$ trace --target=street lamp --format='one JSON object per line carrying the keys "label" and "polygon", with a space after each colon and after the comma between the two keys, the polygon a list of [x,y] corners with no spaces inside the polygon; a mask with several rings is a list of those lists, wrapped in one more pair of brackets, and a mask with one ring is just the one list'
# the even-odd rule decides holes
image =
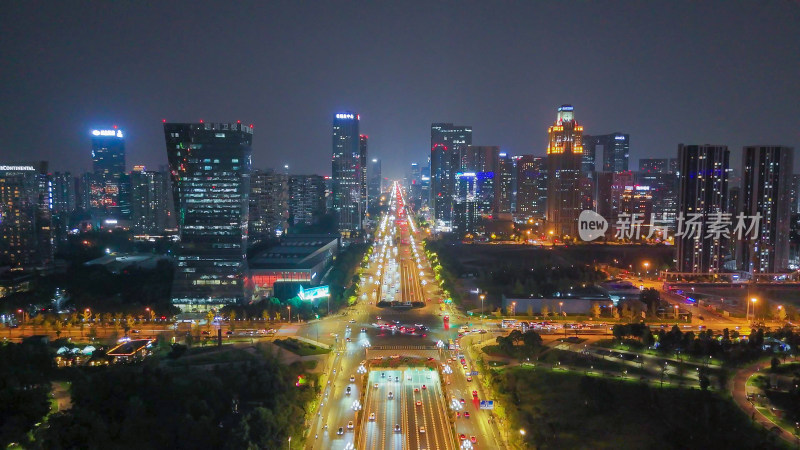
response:
{"label": "street lamp", "polygon": [[288,323],[291,323],[291,306],[289,305],[287,305],[288,313]]}
{"label": "street lamp", "polygon": [[643,264],[646,270],[646,276],[649,275],[649,262],[645,261]]}
{"label": "street lamp", "polygon": [[[753,321],[755,321],[755,315],[756,317],[755,308],[758,299],[754,297],[749,300],[752,304],[752,309]],[[750,306],[748,303],[748,312],[746,312],[746,321],[749,317],[749,312]]]}
{"label": "street lamp", "polygon": [[559,302],[559,316],[563,315],[562,314],[562,310],[563,302]]}
{"label": "street lamp", "polygon": [[516,301],[512,302],[512,316],[515,316],[516,314]]}
{"label": "street lamp", "polygon": [[679,309],[679,305],[674,305],[675,311],[675,318],[677,321],[678,317]]}

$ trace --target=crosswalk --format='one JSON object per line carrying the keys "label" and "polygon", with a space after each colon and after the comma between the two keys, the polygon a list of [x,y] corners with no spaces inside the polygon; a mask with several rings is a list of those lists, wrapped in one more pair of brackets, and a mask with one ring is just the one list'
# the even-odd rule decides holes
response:
{"label": "crosswalk", "polygon": [[432,350],[434,351],[438,350],[436,346],[423,346],[401,345],[396,346],[371,346],[369,350],[417,350],[428,351]]}

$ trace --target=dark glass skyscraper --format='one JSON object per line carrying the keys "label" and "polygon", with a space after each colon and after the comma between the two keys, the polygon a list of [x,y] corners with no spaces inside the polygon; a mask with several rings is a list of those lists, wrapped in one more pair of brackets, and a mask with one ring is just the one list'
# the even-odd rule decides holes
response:
{"label": "dark glass skyscraper", "polygon": [[438,226],[450,227],[452,223],[453,196],[456,183],[456,174],[461,170],[461,154],[472,142],[472,126],[455,126],[451,123],[432,123],[431,128],[431,159],[430,169],[431,187],[430,192],[431,200],[429,204],[433,209],[433,217]]}
{"label": "dark glass skyscraper", "polygon": [[[702,224],[710,223],[712,215],[727,213],[728,175],[730,153],[727,146],[703,145],[686,145],[680,144],[678,148],[678,166],[679,180],[678,215],[689,221],[693,215],[699,215]],[[706,237],[706,228],[702,227],[698,237],[685,235],[676,238],[675,242],[677,249],[677,271],[697,273],[720,272],[729,253],[729,239],[722,237]],[[684,224],[682,231],[688,231],[688,227]]]}
{"label": "dark glass skyscraper", "polygon": [[125,180],[126,166],[125,145],[123,131],[114,127],[113,129],[97,130],[92,130],[92,158],[93,164],[92,181],[92,197],[90,201],[92,213],[99,218],[127,219],[129,217],[123,217],[123,210],[130,214],[130,205],[123,205],[125,199],[122,193],[127,189],[121,185]]}
{"label": "dark glass skyscraper", "polygon": [[602,152],[603,162],[602,171],[615,173],[629,171],[629,135],[617,132],[605,135],[601,135],[583,136],[584,151],[592,155],[592,162],[598,153],[598,147],[602,148]]}
{"label": "dark glass skyscraper", "polygon": [[248,216],[248,197],[250,185],[251,149],[253,129],[238,123],[164,123],[167,153],[173,188],[173,195],[181,242],[177,257],[177,264],[171,301],[183,310],[205,310],[243,301],[244,295],[244,274],[246,267]]}
{"label": "dark glass skyscraper", "polygon": [[368,198],[371,203],[380,196],[382,188],[382,179],[381,160],[377,158],[372,158],[368,166],[367,174],[368,180]]}
{"label": "dark glass skyscraper", "polygon": [[516,174],[517,183],[515,216],[519,219],[526,220],[531,218],[540,219],[544,219],[546,212],[547,188],[547,162],[545,157],[536,157],[532,155],[521,155],[516,162]]}
{"label": "dark glass skyscraper", "polygon": [[346,237],[361,231],[362,197],[361,143],[359,132],[359,115],[352,112],[342,112],[334,115],[333,123],[332,168],[332,208],[337,218],[339,231]]}

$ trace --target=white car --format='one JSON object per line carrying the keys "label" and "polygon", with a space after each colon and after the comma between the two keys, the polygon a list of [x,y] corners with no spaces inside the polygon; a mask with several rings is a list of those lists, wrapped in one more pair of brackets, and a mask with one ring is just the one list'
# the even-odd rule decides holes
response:
{"label": "white car", "polygon": [[394,398],[394,394],[391,392],[389,392],[388,395],[388,399],[392,399]]}
{"label": "white car", "polygon": [[374,413],[370,413],[369,417],[369,421],[375,421],[375,413],[373,412]]}
{"label": "white car", "polygon": [[354,428],[354,424],[353,421],[349,421],[347,425],[348,430],[349,429],[353,429]]}
{"label": "white car", "polygon": [[424,425],[423,427],[422,425],[419,429],[419,433],[421,433],[421,434],[426,432]]}

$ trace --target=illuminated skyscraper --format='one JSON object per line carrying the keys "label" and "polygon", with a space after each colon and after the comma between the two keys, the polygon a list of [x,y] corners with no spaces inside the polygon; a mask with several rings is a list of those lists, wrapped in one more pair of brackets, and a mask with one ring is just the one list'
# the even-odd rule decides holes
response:
{"label": "illuminated skyscraper", "polygon": [[368,196],[369,202],[374,203],[376,199],[380,196],[382,189],[382,181],[381,160],[377,158],[372,158],[368,164],[367,175],[368,180],[367,185]]}
{"label": "illuminated skyscraper", "polygon": [[361,220],[362,222],[367,211],[368,195],[368,135],[359,135],[359,158],[360,180],[360,190],[361,192],[360,207]]}
{"label": "illuminated skyscraper", "polygon": [[98,218],[128,219],[123,216],[123,210],[129,214],[131,205],[123,205],[125,199],[120,194],[127,189],[121,185],[125,180],[126,166],[125,145],[123,131],[115,127],[111,129],[96,129],[91,131],[93,169],[90,189],[91,193],[90,204],[92,213]]}
{"label": "illuminated skyscraper", "polygon": [[171,297],[173,303],[184,310],[205,310],[243,301],[244,295],[244,276],[246,261],[248,218],[248,200],[250,184],[251,150],[253,129],[238,123],[202,123],[164,123],[164,129],[173,190],[173,195],[181,242],[177,255],[177,264]]}
{"label": "illuminated skyscraper", "polygon": [[789,147],[777,146],[746,146],[743,152],[743,175],[741,195],[742,212],[747,216],[760,216],[758,235],[756,239],[741,239],[738,243],[739,254],[737,260],[742,270],[750,272],[775,273],[787,270],[789,263],[789,241],[791,209],[790,203],[794,149]]}
{"label": "illuminated skyscraper", "polygon": [[496,190],[495,197],[495,208],[494,215],[498,216],[502,214],[508,216],[511,212],[513,192],[513,182],[514,163],[512,157],[504,153],[499,153],[498,166],[495,172],[495,186]]}
{"label": "illuminated skyscraper", "polygon": [[515,216],[519,219],[525,220],[533,218],[536,219],[544,219],[546,212],[547,190],[548,183],[547,162],[546,158],[542,157],[536,157],[532,155],[522,155],[516,160],[517,183],[516,206]]}
{"label": "illuminated skyscraper", "polygon": [[451,123],[432,123],[431,128],[431,148],[430,171],[431,185],[429,206],[433,207],[433,216],[438,226],[448,227],[452,226],[452,217],[453,199],[456,182],[456,174],[461,170],[461,154],[472,142],[472,126],[455,126]]}
{"label": "illuminated skyscraper", "polygon": [[557,119],[554,125],[548,128],[549,141],[547,149],[548,176],[547,207],[546,219],[548,232],[552,232],[556,236],[575,238],[577,234],[577,222],[581,207],[581,174],[583,150],[582,141],[583,127],[577,124],[574,118],[574,108],[570,105],[562,105],[558,110]]}
{"label": "illuminated skyscraper", "polygon": [[[703,145],[686,145],[680,144],[678,148],[678,167],[679,179],[678,214],[687,221],[694,215],[699,215],[700,222],[707,225],[713,215],[727,213],[728,178],[729,160],[730,153],[727,146]],[[720,272],[729,254],[729,239],[722,236],[706,237],[706,228],[703,227],[697,238],[685,234],[676,238],[677,256],[677,271],[697,273]],[[684,224],[683,231],[688,230]]]}
{"label": "illuminated skyscraper", "polygon": [[171,206],[167,204],[169,184],[166,172],[147,171],[144,166],[135,166],[129,176],[131,188],[131,228],[135,234],[162,234],[167,226],[168,211]]}
{"label": "illuminated skyscraper", "polygon": [[[346,237],[356,234],[362,229],[363,204],[362,199],[365,194],[362,189],[363,173],[361,163],[362,158],[361,154],[362,150],[361,137],[359,133],[359,115],[352,112],[342,112],[334,115],[333,124],[332,169],[332,208],[337,217],[339,231]],[[364,157],[366,157],[366,135],[363,143]]]}
{"label": "illuminated skyscraper", "polygon": [[51,185],[47,172],[47,163],[43,161],[31,164],[0,164],[0,264],[16,267],[29,267],[49,265],[53,258],[53,233],[51,221]]}
{"label": "illuminated skyscraper", "polygon": [[284,233],[288,225],[287,221],[289,217],[288,202],[289,193],[288,180],[288,175],[270,170],[253,170],[251,174],[249,202],[249,234],[248,238],[249,244],[253,245],[268,238],[274,238]]}
{"label": "illuminated skyscraper", "polygon": [[582,140],[585,151],[592,155],[598,155],[598,148],[602,149],[603,164],[602,171],[615,173],[629,171],[629,135],[617,132],[604,135],[583,136]]}
{"label": "illuminated skyscraper", "polygon": [[289,197],[288,201],[289,213],[289,220],[292,225],[311,225],[317,222],[321,216],[326,213],[326,181],[323,176],[315,175],[291,175],[288,180],[289,186]]}

